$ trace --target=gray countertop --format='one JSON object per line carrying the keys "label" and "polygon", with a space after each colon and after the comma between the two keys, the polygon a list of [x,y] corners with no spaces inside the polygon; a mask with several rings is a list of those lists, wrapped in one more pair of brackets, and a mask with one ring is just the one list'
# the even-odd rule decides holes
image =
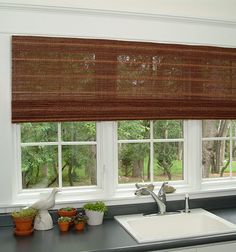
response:
{"label": "gray countertop", "polygon": [[[236,233],[201,237],[161,242],[139,244],[113,219],[105,220],[103,225],[97,226],[87,226],[83,232],[79,232],[72,229],[67,233],[61,233],[56,226],[51,230],[47,231],[35,231],[31,236],[23,237],[15,236],[13,233],[13,227],[0,227],[0,251],[15,252],[25,252],[29,251],[36,252],[43,252],[47,251],[54,252],[76,251],[80,252],[85,251],[91,252],[100,251],[106,252],[115,251],[149,251],[162,249],[198,245],[223,241],[236,240]],[[210,212],[236,224],[236,208],[216,210]]]}

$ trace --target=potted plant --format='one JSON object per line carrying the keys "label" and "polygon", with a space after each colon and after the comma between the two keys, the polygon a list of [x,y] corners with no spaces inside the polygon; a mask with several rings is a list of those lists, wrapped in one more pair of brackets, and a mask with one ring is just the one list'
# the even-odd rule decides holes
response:
{"label": "potted plant", "polygon": [[77,214],[74,218],[75,229],[79,231],[85,230],[84,229],[86,222],[87,224],[88,218],[83,212],[82,212],[81,212]]}
{"label": "potted plant", "polygon": [[88,224],[91,225],[98,225],[102,224],[104,215],[107,211],[107,207],[106,207],[104,202],[98,201],[94,203],[89,203],[85,204],[83,208],[85,211],[86,215],[88,218]]}
{"label": "potted plant", "polygon": [[21,211],[15,211],[11,213],[15,227],[14,231],[16,235],[28,235],[32,233],[33,231],[33,222],[35,217],[37,213],[37,210],[33,208],[29,207],[30,208],[26,208],[19,210]]}
{"label": "potted plant", "polygon": [[70,217],[62,217],[58,218],[58,224],[60,231],[65,232],[69,231],[68,230],[70,225],[71,219]]}
{"label": "potted plant", "polygon": [[66,208],[62,208],[58,210],[58,215],[61,217],[72,217],[76,216],[77,212],[77,209],[72,207],[64,207]]}

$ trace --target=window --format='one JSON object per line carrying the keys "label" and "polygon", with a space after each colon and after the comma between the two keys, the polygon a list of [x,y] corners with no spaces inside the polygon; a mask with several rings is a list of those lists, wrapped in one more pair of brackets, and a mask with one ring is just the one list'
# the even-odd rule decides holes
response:
{"label": "window", "polygon": [[64,123],[27,123],[21,124],[21,163],[22,185],[22,189],[35,188],[60,187],[89,186],[93,186],[98,185],[97,178],[97,153],[96,130],[96,123],[90,122],[68,122]]}
{"label": "window", "polygon": [[118,151],[119,183],[121,184],[147,181],[152,182],[176,180],[184,180],[183,169],[183,146],[184,142],[183,135],[183,121],[171,120],[161,120],[159,121],[124,121],[118,122]]}
{"label": "window", "polygon": [[[98,181],[97,170],[98,164],[96,128],[96,123],[92,122],[66,122],[62,123],[24,123],[20,125],[21,133],[21,181],[23,189],[29,189],[55,187],[69,187],[96,186],[102,184],[102,181]],[[118,156],[118,171],[112,171],[119,174],[119,184],[133,183],[146,181],[151,182],[184,180],[183,151],[184,142],[183,133],[183,121],[177,120],[145,121],[137,120],[139,121],[121,121],[117,123],[118,153],[113,153]],[[106,148],[115,150],[114,146],[109,146],[105,143]],[[103,158],[106,158],[106,149],[103,149]],[[103,141],[106,142],[107,137],[105,134]],[[115,180],[109,182],[115,184]]]}
{"label": "window", "polygon": [[235,176],[236,170],[236,121],[224,120],[204,120],[202,126],[202,177],[214,179],[215,178],[231,178]]}
{"label": "window", "polygon": [[[104,199],[113,200],[128,198],[130,204],[130,199],[137,200],[133,194],[136,183],[154,183],[157,189],[162,181],[167,181],[176,188],[178,193],[189,192],[205,192],[209,190],[221,190],[226,186],[230,190],[236,171],[236,121],[220,120],[206,120],[202,121],[194,120],[183,121],[179,120],[133,120],[129,121],[107,122],[73,122],[51,123],[24,123],[19,126],[21,139],[19,164],[21,168],[19,188],[25,189],[19,193],[19,199],[26,199],[30,193],[56,186],[62,188],[65,193],[62,198],[71,201],[79,199],[84,200]],[[178,194],[174,194],[169,197],[178,197]],[[219,170],[214,169],[218,163]]]}

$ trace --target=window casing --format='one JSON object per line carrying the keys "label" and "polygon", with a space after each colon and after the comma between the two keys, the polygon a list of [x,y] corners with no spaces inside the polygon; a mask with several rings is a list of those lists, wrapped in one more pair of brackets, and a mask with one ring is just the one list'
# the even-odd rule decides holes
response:
{"label": "window casing", "polygon": [[[97,179],[98,183],[97,186],[64,187],[62,191],[58,196],[58,204],[68,204],[68,202],[79,206],[83,202],[90,200],[102,199],[112,204],[138,203],[152,201],[149,197],[138,198],[133,195],[134,189],[134,183],[123,184],[119,184],[118,169],[118,145],[125,140],[118,139],[118,128],[117,122],[98,122],[96,127],[97,129]],[[184,122],[183,139],[181,139],[184,146],[183,150],[184,154],[183,164],[184,168],[184,179],[177,181],[170,181],[170,184],[177,188],[176,194],[168,195],[168,200],[182,199],[184,193],[188,192],[193,197],[198,197],[198,195],[209,197],[209,192],[215,195],[224,195],[224,193],[228,193],[234,188],[235,178],[222,178],[220,183],[214,179],[208,180],[202,179],[202,169],[201,155],[202,141],[201,139],[202,125],[201,121],[195,120],[188,120]],[[19,157],[20,149],[20,127],[18,124],[17,129],[18,149],[17,184],[15,201],[18,205],[23,202],[32,202],[37,194],[49,190],[47,189],[35,189],[21,190],[21,180],[20,163],[21,161]],[[153,181],[157,189],[162,182],[159,181]],[[148,140],[149,145],[153,140]]]}

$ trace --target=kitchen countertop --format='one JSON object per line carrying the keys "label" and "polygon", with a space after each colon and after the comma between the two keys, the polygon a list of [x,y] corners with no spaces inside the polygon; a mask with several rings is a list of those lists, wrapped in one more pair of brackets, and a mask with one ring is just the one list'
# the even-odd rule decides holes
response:
{"label": "kitchen countertop", "polygon": [[[236,240],[236,233],[208,236],[203,237],[189,238],[170,241],[156,242],[140,244],[134,239],[113,219],[104,220],[104,224],[99,226],[87,226],[83,232],[79,232],[72,229],[67,233],[61,233],[56,226],[51,230],[45,231],[35,231],[31,236],[23,237],[15,236],[13,233],[13,227],[0,227],[0,251],[15,252],[25,252],[29,251],[36,252],[43,252],[47,251],[54,252],[76,251],[80,252],[85,251],[91,252],[100,251],[106,252],[117,251],[148,251],[197,245],[225,241]],[[235,224],[236,224],[236,208],[231,208],[229,209],[223,209],[210,211],[213,213]]]}

